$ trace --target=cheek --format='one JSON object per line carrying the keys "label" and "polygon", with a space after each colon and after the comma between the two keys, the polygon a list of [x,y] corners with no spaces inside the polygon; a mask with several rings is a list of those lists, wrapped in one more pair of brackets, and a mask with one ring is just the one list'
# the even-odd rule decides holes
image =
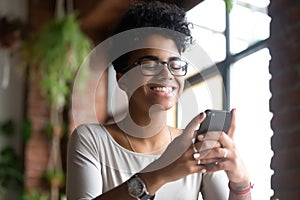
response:
{"label": "cheek", "polygon": [[141,75],[139,70],[136,67],[125,74],[124,74],[122,78],[124,78],[126,83],[126,90],[127,92],[132,93],[136,91],[137,90],[139,90],[144,87],[145,83],[146,85],[149,80],[149,77]]}
{"label": "cheek", "polygon": [[185,79],[183,78],[179,78],[177,79],[176,80],[178,84],[179,88],[180,95],[183,91],[183,90],[185,83]]}

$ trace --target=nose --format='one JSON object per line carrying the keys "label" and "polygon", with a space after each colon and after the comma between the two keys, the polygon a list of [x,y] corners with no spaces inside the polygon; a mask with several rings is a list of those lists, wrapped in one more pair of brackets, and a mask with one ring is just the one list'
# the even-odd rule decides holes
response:
{"label": "nose", "polygon": [[172,79],[173,77],[173,76],[170,71],[168,67],[168,63],[166,62],[161,62],[162,68],[158,76],[161,78],[168,79]]}

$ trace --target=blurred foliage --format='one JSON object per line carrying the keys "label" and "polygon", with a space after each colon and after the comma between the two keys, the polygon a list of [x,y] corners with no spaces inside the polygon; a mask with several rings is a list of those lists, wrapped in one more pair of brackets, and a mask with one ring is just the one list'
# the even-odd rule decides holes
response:
{"label": "blurred foliage", "polygon": [[22,197],[22,200],[48,200],[48,195],[40,193],[38,190],[34,189],[30,190],[24,193]]}
{"label": "blurred foliage", "polygon": [[49,140],[50,139],[51,139],[53,134],[53,130],[54,130],[53,124],[49,123],[47,123],[44,127],[44,131],[43,131]]}
{"label": "blurred foliage", "polygon": [[[54,130],[54,125],[51,123],[47,123],[44,127],[43,131],[48,139],[51,140],[53,138]],[[66,123],[62,122],[61,126],[62,136],[63,137],[67,136],[67,135],[69,131],[69,127]]]}
{"label": "blurred foliage", "polygon": [[57,186],[58,187],[60,187],[64,185],[65,183],[65,175],[64,171],[60,170],[56,170],[55,169],[51,170],[47,170],[44,177],[45,177],[46,181],[51,185],[53,184]]}
{"label": "blurred foliage", "polygon": [[223,0],[225,1],[226,11],[229,12],[232,10],[233,4],[233,0]]}
{"label": "blurred foliage", "polygon": [[5,147],[7,148],[3,148],[0,152],[0,187],[5,188],[15,189],[19,189],[23,187],[23,179],[24,177],[21,162],[20,164],[20,159],[17,154],[14,148],[10,147]]}
{"label": "blurred foliage", "polygon": [[23,142],[28,142],[32,135],[32,124],[30,120],[29,119],[25,119],[22,124],[21,130],[22,134],[22,139],[25,141]]}
{"label": "blurred foliage", "polygon": [[[5,195],[8,190],[12,190],[16,193],[22,191],[24,183],[24,179],[23,166],[21,160],[21,159],[18,155],[15,149],[8,141],[6,145],[0,149],[0,199],[4,198]],[[15,125],[13,121],[12,120],[8,120],[1,123],[0,124],[0,133],[8,139],[13,136],[13,135],[15,131]]]}
{"label": "blurred foliage", "polygon": [[15,127],[13,122],[12,120],[8,120],[6,121],[1,123],[0,126],[0,133],[4,135],[10,136],[13,135],[14,131],[15,131]]}
{"label": "blurred foliage", "polygon": [[[68,95],[70,95],[70,86],[74,79],[77,72],[82,64],[88,64],[88,62],[83,62],[88,55],[91,49],[91,41],[82,33],[77,20],[75,14],[71,14],[60,17],[56,17],[48,23],[39,31],[37,35],[33,36],[26,41],[22,49],[22,55],[29,65],[29,66],[34,68],[39,74],[42,88],[42,92],[51,105],[53,105],[57,108],[62,108],[67,103]],[[84,80],[88,73],[88,67],[83,65],[80,75],[79,79]]]}

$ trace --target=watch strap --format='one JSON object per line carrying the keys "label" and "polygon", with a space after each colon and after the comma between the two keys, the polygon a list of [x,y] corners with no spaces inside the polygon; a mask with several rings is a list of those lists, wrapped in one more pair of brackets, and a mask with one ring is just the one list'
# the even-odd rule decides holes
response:
{"label": "watch strap", "polygon": [[155,196],[156,195],[151,195],[147,194],[146,190],[139,198],[139,200],[154,200]]}

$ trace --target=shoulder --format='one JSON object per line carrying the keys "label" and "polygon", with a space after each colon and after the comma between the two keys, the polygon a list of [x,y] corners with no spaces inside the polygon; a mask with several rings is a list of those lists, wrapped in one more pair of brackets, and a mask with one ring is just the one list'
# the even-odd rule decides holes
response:
{"label": "shoulder", "polygon": [[99,133],[101,134],[105,134],[106,132],[105,127],[101,124],[84,124],[77,126],[74,130],[72,134],[78,135],[79,137],[86,136],[99,135]]}
{"label": "shoulder", "polygon": [[106,137],[107,135],[106,131],[103,125],[99,124],[82,124],[75,128],[73,132],[70,137],[70,142],[71,144],[87,146],[98,146],[98,143]]}

